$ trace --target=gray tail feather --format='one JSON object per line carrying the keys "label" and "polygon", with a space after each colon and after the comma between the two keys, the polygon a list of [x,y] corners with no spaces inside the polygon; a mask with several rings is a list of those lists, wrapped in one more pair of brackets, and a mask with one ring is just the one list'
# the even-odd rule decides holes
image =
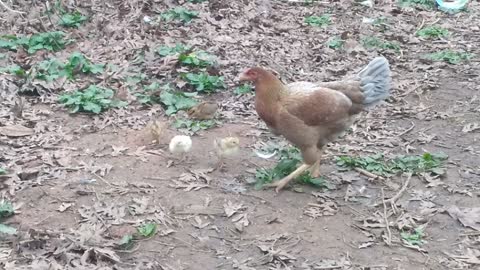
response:
{"label": "gray tail feather", "polygon": [[361,90],[364,95],[364,99],[363,104],[367,107],[373,106],[379,103],[389,97],[390,93],[391,85],[391,73],[389,68],[389,64],[387,59],[383,57],[376,57],[359,73]]}

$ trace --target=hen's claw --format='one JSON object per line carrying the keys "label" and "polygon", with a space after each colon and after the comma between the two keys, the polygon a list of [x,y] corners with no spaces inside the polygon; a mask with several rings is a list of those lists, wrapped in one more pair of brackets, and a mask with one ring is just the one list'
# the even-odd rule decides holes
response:
{"label": "hen's claw", "polygon": [[269,187],[276,187],[275,191],[278,193],[278,192],[286,186],[289,182],[297,177],[302,174],[305,170],[309,169],[312,165],[304,164],[303,164],[294,171],[282,179],[280,180],[264,186]]}

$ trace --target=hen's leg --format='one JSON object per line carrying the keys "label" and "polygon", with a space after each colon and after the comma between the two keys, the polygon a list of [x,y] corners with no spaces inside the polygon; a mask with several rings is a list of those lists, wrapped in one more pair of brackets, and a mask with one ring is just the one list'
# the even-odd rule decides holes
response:
{"label": "hen's leg", "polygon": [[320,176],[320,159],[316,161],[308,170],[310,173],[311,177],[316,178]]}
{"label": "hen's leg", "polygon": [[306,170],[312,166],[313,165],[303,164],[287,176],[280,180],[270,184],[266,185],[268,187],[276,187],[276,189],[275,189],[277,193],[282,189],[292,180],[299,176]]}

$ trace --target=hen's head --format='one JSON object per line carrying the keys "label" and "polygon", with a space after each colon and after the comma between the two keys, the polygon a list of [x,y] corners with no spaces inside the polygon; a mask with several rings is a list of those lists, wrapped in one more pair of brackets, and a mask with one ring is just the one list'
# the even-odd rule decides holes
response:
{"label": "hen's head", "polygon": [[261,79],[265,77],[272,76],[273,74],[263,68],[259,67],[255,67],[247,69],[239,75],[239,81],[249,81],[254,83]]}

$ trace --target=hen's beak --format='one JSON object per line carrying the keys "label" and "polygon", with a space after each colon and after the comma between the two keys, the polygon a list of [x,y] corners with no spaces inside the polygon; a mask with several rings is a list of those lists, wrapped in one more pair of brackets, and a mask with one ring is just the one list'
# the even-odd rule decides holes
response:
{"label": "hen's beak", "polygon": [[249,78],[246,74],[246,72],[242,72],[237,78],[237,81],[241,82],[248,81],[249,79]]}

